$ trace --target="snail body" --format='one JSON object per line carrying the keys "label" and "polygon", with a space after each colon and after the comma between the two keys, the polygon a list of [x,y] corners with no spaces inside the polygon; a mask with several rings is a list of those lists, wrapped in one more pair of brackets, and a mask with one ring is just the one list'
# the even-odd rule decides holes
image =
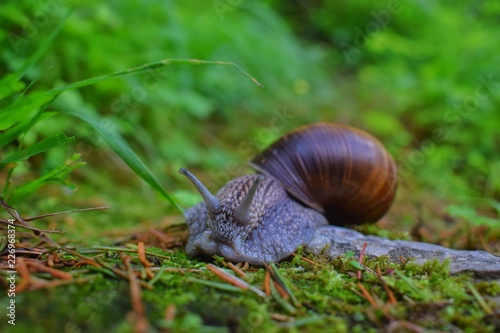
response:
{"label": "snail body", "polygon": [[250,164],[259,174],[243,176],[228,182],[214,197],[196,177],[183,168],[179,172],[191,179],[205,201],[187,210],[185,214],[189,232],[189,238],[186,248],[188,255],[219,255],[233,262],[248,262],[252,264],[262,264],[279,261],[287,257],[299,247],[309,243],[318,227],[330,224],[346,226],[366,222],[375,222],[387,212],[395,196],[397,184],[397,171],[393,159],[377,139],[365,132],[345,125],[330,123],[317,123],[301,127],[286,134],[253,159]]}

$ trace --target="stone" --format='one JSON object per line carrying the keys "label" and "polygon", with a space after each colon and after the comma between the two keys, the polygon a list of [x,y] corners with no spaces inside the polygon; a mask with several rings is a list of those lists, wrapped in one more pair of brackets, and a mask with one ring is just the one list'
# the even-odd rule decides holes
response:
{"label": "stone", "polygon": [[484,251],[475,251],[455,250],[433,244],[399,240],[389,240],[381,237],[373,236],[367,236],[354,230],[340,227],[330,226],[324,226],[317,229],[311,242],[305,247],[305,251],[317,255],[321,254],[326,255],[331,258],[335,258],[348,252],[353,250],[358,256],[363,246],[364,242],[368,243],[365,252],[365,256],[372,257],[387,256],[391,262],[401,263],[401,258],[410,258],[416,263],[421,264],[428,260],[436,259],[442,262],[446,259],[450,259],[450,274],[454,275],[468,272],[472,273],[475,278],[489,280],[496,279],[500,279],[500,257],[491,254]]}

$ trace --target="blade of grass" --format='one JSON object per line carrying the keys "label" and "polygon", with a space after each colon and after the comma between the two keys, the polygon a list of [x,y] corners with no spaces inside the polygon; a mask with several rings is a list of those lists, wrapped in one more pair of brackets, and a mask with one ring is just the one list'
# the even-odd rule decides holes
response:
{"label": "blade of grass", "polygon": [[111,207],[109,206],[102,206],[98,207],[93,207],[89,208],[77,209],[66,211],[62,211],[53,213],[49,213],[36,216],[28,217],[24,218],[24,220],[28,222],[36,220],[42,218],[54,216],[59,215],[75,213],[79,212],[83,212],[101,210],[109,209]]}
{"label": "blade of grass", "polygon": [[[44,104],[48,105],[61,93],[71,89],[75,89],[113,78],[128,75],[146,72],[163,66],[179,64],[184,65],[194,64],[199,65],[216,65],[229,66],[234,68],[247,77],[258,86],[263,87],[260,83],[237,65],[231,62],[198,60],[199,59],[165,59],[160,61],[112,73],[83,80],[61,87],[57,88],[41,93],[34,93],[26,97],[11,105],[0,114],[0,129],[6,129],[14,125],[24,119],[32,113],[34,109],[41,109]],[[126,163],[133,171],[170,202],[179,212],[183,213],[183,211],[174,201],[162,186],[154,175],[141,160],[132,150],[121,136],[117,132],[103,126],[102,123],[97,115],[84,114],[80,112],[66,111],[65,114],[71,115],[87,122],[95,128],[107,143]],[[39,55],[46,51],[42,50],[34,57],[25,64],[20,72],[24,71],[37,61]],[[22,127],[12,133],[4,144],[15,138],[14,134],[19,134]],[[48,42],[53,40],[62,26],[64,20],[56,31],[52,35]],[[35,184],[32,182],[29,187],[25,187],[24,190],[35,188]],[[4,112],[6,111],[17,111],[15,112]]]}
{"label": "blade of grass", "polygon": [[19,76],[18,77],[20,80],[24,76],[27,70],[32,66],[38,62],[49,49],[51,45],[54,41],[72,12],[70,9],[63,17],[62,19],[51,34],[25,62],[22,66],[17,72]]}
{"label": "blade of grass", "polygon": [[209,270],[220,278],[235,286],[239,287],[243,290],[250,290],[260,296],[264,298],[266,297],[266,294],[259,289],[239,278],[230,274],[216,266],[212,264],[207,264],[206,266],[208,270]]}
{"label": "blade of grass", "polygon": [[154,285],[161,277],[165,271],[167,267],[166,266],[162,266],[159,271],[155,274],[154,278],[153,278],[148,282],[152,285]]}
{"label": "blade of grass", "polygon": [[302,326],[313,323],[318,323],[325,320],[325,316],[319,315],[310,315],[312,316],[302,318],[287,322],[279,323],[278,326],[282,328],[294,328]]}
{"label": "blade of grass", "polygon": [[143,73],[165,66],[178,64],[183,65],[195,64],[196,65],[214,65],[229,66],[234,68],[260,87],[263,87],[263,85],[233,62],[200,60],[198,59],[164,59],[159,61],[147,64],[112,73],[94,77],[72,83],[68,85],[57,88],[50,91],[52,93],[60,93],[67,90],[79,88],[97,83],[111,78]]}
{"label": "blade of grass", "polygon": [[0,79],[0,100],[1,100],[6,97],[13,95],[13,94],[21,91],[25,86],[23,82],[19,81],[19,77],[18,73],[12,73],[7,75]]}
{"label": "blade of grass", "polygon": [[[23,132],[28,128],[32,126],[38,119],[39,115],[38,114],[25,120],[8,129],[7,131],[3,132],[0,138],[0,148],[2,148],[13,141],[14,140]],[[31,122],[31,126],[29,126],[30,124]]]}
{"label": "blade of grass", "polygon": [[4,167],[8,163],[22,161],[27,159],[34,155],[41,153],[54,147],[63,144],[73,141],[75,137],[67,137],[64,133],[60,133],[60,134],[52,136],[32,145],[9,156],[0,162],[0,169]]}
{"label": "blade of grass", "polygon": [[285,281],[284,277],[281,275],[278,269],[274,263],[270,263],[269,268],[270,266],[270,271],[271,275],[276,282],[281,286],[290,297],[292,303],[296,306],[300,305],[299,304],[298,300],[290,288]]}
{"label": "blade of grass", "polygon": [[287,311],[291,314],[293,314],[296,312],[296,308],[290,303],[281,296],[276,287],[274,283],[270,283],[270,291],[273,298]]}
{"label": "blade of grass", "polygon": [[41,108],[43,108],[49,105],[57,95],[53,93],[52,94],[43,92],[36,92],[15,101],[15,102],[0,111],[0,130],[5,130],[27,119],[35,117],[35,113]]}
{"label": "blade of grass", "polygon": [[53,100],[53,99],[38,109],[37,113],[32,117],[30,117],[21,121],[14,126],[10,128],[6,131],[0,136],[0,148],[3,148],[14,140],[22,133],[26,133],[32,126],[38,122],[42,115]]}
{"label": "blade of grass", "polygon": [[[124,161],[133,171],[154,189],[160,193],[176,210],[183,214],[183,209],[173,200],[165,189],[161,185],[158,180],[149,169],[127,144],[118,132],[102,125],[103,123],[98,115],[71,111],[64,111],[64,113],[79,118],[93,126],[107,143]],[[48,93],[58,94],[70,89],[74,89],[86,86],[115,77],[143,73],[161,67],[174,64],[181,64],[214,65],[231,66],[247,77],[260,87],[263,87],[258,81],[242,69],[237,65],[231,62],[213,61],[209,61],[194,59],[165,59],[160,61],[112,73],[83,80],[58,88],[52,90]]]}
{"label": "blade of grass", "polygon": [[420,298],[420,299],[424,299],[424,295],[422,293],[412,281],[401,272],[397,270],[395,270],[396,275],[408,284],[411,288]]}
{"label": "blade of grass", "polygon": [[227,283],[223,283],[206,280],[199,279],[195,278],[188,278],[187,281],[190,282],[201,284],[211,287],[227,291],[234,292],[238,292],[240,293],[244,291],[244,290],[235,286],[231,285]]}
{"label": "blade of grass", "polygon": [[85,164],[84,162],[78,162],[79,157],[80,159],[80,154],[74,154],[71,158],[66,161],[61,165],[55,168],[46,174],[30,182],[16,188],[12,196],[11,201],[15,202],[26,195],[35,191],[41,186],[45,183],[50,181],[59,180],[65,175],[77,168]]}
{"label": "blade of grass", "polygon": [[125,141],[120,134],[111,128],[104,126],[102,121],[97,115],[87,114],[71,111],[64,111],[64,113],[80,119],[90,124],[102,137],[106,142],[120,157],[133,171],[154,189],[160,193],[171,204],[181,213],[183,213],[183,211],[170,196],[146,165],[133,151]]}
{"label": "blade of grass", "polygon": [[493,313],[493,311],[491,307],[486,303],[484,299],[473,285],[469,282],[466,283],[466,284],[469,288],[481,307],[488,315],[492,315]]}
{"label": "blade of grass", "polygon": [[[137,252],[137,246],[132,247],[128,248],[119,247],[99,246],[92,246],[93,249],[103,250],[105,251],[109,251],[124,252],[133,253]],[[169,259],[172,257],[168,256],[154,253],[146,251],[145,253],[148,255],[153,256],[164,259]]]}
{"label": "blade of grass", "polygon": [[13,73],[6,76],[0,80],[0,99],[10,96],[18,92],[25,87],[25,84],[20,80],[32,66],[36,64],[43,56],[47,52],[61,30],[72,11],[69,10],[56,27],[50,35],[38,48],[22,65],[17,71]]}
{"label": "blade of grass", "polygon": [[18,165],[13,165],[13,167],[8,170],[7,177],[5,178],[4,185],[2,192],[2,196],[0,197],[8,197],[7,193],[8,194],[9,193],[11,182],[11,178],[15,169],[15,167]]}

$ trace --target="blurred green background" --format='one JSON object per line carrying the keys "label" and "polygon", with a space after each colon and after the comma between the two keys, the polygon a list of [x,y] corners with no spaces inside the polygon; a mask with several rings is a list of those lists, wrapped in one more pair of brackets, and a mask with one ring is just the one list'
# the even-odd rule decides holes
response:
{"label": "blurred green background", "polygon": [[[60,222],[70,238],[101,239],[104,230],[139,228],[182,222],[182,216],[143,181],[109,147],[92,126],[66,113],[71,111],[98,115],[102,126],[118,133],[157,177],[179,206],[186,208],[201,200],[187,181],[176,172],[182,165],[194,171],[214,192],[228,180],[250,171],[245,164],[252,156],[288,130],[313,121],[331,121],[345,123],[365,129],[381,139],[399,163],[400,183],[397,200],[381,227],[407,230],[425,224],[430,230],[441,223],[441,230],[454,227],[498,229],[500,190],[499,128],[500,124],[500,44],[498,38],[500,3],[494,0],[474,1],[314,1],[103,1],[23,0],[0,3],[0,69],[1,85],[0,120],[4,120],[17,104],[33,122],[4,143],[0,160],[60,132],[76,138],[67,144],[55,146],[26,160],[1,166],[0,177],[4,199],[25,215],[107,204],[111,205],[110,211],[68,216]],[[65,91],[49,105],[24,102],[36,92],[44,92],[77,81],[169,58],[233,61],[264,85],[260,88],[229,66],[180,65],[161,67],[142,74],[113,78],[82,88]],[[64,173],[43,177],[66,162],[75,152],[86,165]],[[460,247],[471,247],[463,242],[451,243],[442,235],[420,234],[423,239]],[[43,178],[41,184],[20,192],[22,185]],[[38,52],[39,60],[27,67],[25,62]],[[1,129],[4,136],[17,123],[8,124]],[[48,43],[61,24],[59,33]],[[16,80],[4,80],[12,74]]]}

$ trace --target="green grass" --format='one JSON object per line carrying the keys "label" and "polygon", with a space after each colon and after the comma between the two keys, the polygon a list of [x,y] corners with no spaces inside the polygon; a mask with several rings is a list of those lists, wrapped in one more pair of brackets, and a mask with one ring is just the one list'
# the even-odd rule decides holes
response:
{"label": "green grass", "polygon": [[[142,289],[142,300],[152,331],[167,327],[176,332],[227,332],[231,331],[250,332],[256,331],[277,332],[285,328],[297,332],[318,332],[328,330],[339,332],[376,332],[387,329],[391,325],[402,328],[411,325],[429,330],[448,331],[458,328],[472,332],[493,332],[498,322],[493,313],[487,313],[487,299],[500,295],[500,286],[495,282],[479,282],[466,275],[449,276],[447,263],[430,262],[422,266],[411,264],[389,264],[382,258],[364,263],[373,270],[380,268],[385,283],[393,294],[397,303],[390,304],[387,291],[378,277],[365,271],[360,282],[355,276],[356,267],[350,265],[348,258],[331,261],[324,258],[308,257],[314,264],[303,261],[300,255],[291,260],[278,264],[276,269],[295,298],[286,300],[275,293],[269,296],[261,297],[250,291],[243,291],[223,281],[205,268],[205,263],[186,256],[181,249],[166,252],[157,248],[150,248],[149,260],[167,270],[154,277],[154,290]],[[17,324],[8,331],[21,333],[30,327],[34,332],[63,331],[71,328],[86,331],[105,330],[115,332],[130,332],[134,324],[128,281],[90,266],[83,266],[65,270],[71,272],[75,280],[67,285],[17,295]],[[101,260],[112,267],[123,268],[116,246],[106,251],[79,249],[81,253],[101,254]],[[265,269],[256,267],[247,272],[246,281],[260,289],[263,285]],[[365,286],[376,303],[372,305],[361,293],[359,283]],[[175,318],[165,319],[165,311],[170,305],[175,307]],[[142,269],[135,253],[125,252],[133,257],[132,264],[137,271]],[[64,254],[60,259],[71,260],[78,258]],[[155,254],[169,257],[155,258]],[[43,278],[46,274],[37,274]]]}
{"label": "green grass", "polygon": [[[62,93],[69,90],[80,88],[113,78],[128,75],[148,72],[160,67],[179,64],[202,65],[221,65],[233,67],[258,85],[262,86],[259,82],[236,65],[230,62],[209,61],[193,59],[167,59],[110,74],[87,79],[47,91],[35,93],[28,96],[21,95],[14,99],[12,95],[12,103],[3,108],[0,119],[0,128],[10,129],[3,135],[5,145],[15,138],[15,134],[23,134],[28,131],[43,114],[47,107]],[[182,214],[182,210],[170,196],[146,165],[112,126],[106,126],[103,119],[99,115],[94,113],[68,110],[60,113],[78,118],[90,124],[111,148],[132,170],[136,174],[157,191]],[[13,163],[26,160],[34,155],[39,154],[58,145],[73,141],[74,137],[68,138],[62,133],[57,135],[43,140],[16,152],[0,161],[0,168],[5,169],[8,163]],[[15,189],[11,196],[4,192],[4,196],[14,202],[26,195],[33,192],[47,180],[62,179],[59,172],[52,172],[38,179],[36,184],[26,185]],[[34,61],[30,58],[20,71],[29,67]],[[31,114],[36,114],[27,125],[24,120]],[[4,97],[9,99],[10,95],[20,91],[13,90]],[[8,83],[18,88],[22,85],[15,86],[16,80]],[[8,189],[9,178],[7,178],[5,189]],[[22,78],[22,72],[18,73],[18,79]],[[13,169],[17,166],[13,164],[9,167]],[[23,124],[21,131],[17,128]],[[65,174],[73,169],[69,168]],[[51,41],[56,36],[51,36]],[[10,80],[10,76],[6,77]]]}

